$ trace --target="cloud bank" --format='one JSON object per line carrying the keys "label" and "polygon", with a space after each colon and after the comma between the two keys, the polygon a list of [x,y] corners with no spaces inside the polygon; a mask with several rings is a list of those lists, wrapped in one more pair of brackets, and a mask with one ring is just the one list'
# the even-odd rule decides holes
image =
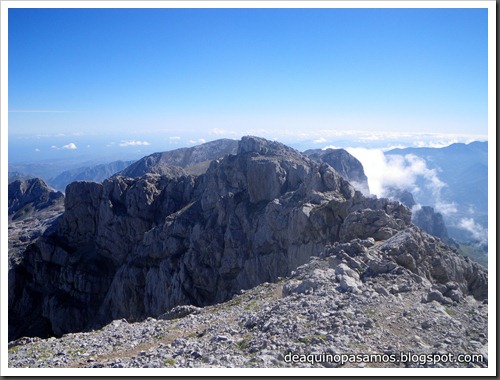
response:
{"label": "cloud bank", "polygon": [[380,197],[387,196],[391,188],[405,189],[413,193],[417,193],[421,190],[417,184],[419,178],[424,179],[425,186],[431,191],[434,197],[439,198],[440,191],[447,185],[439,179],[437,171],[427,167],[425,160],[414,155],[392,155],[386,156],[381,149],[352,148],[345,149],[362,163],[372,193]]}
{"label": "cloud bank", "polygon": [[[412,154],[404,155],[385,155],[382,149],[352,148],[345,149],[358,159],[363,165],[371,193],[379,197],[388,197],[393,189],[407,190],[418,198],[418,194],[426,194],[428,199],[432,199],[431,206],[445,217],[448,227],[455,227],[467,231],[474,240],[484,243],[488,241],[488,230],[474,220],[473,215],[469,217],[463,217],[463,205],[448,202],[442,198],[441,192],[448,186],[439,177],[439,172],[435,169],[428,168],[425,160]],[[412,211],[416,211],[421,205],[417,204]],[[475,214],[469,206],[468,214]]]}

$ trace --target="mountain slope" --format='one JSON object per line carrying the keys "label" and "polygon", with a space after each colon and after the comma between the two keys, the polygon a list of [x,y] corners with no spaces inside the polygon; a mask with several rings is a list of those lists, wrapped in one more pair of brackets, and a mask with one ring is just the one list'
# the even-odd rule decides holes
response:
{"label": "mountain slope", "polygon": [[235,154],[239,143],[235,140],[227,139],[219,139],[189,148],[182,148],[171,151],[156,153],[145,157],[139,160],[115,175],[117,176],[126,176],[134,178],[139,177],[147,173],[160,174],[170,174],[177,170],[177,173],[182,173],[177,169],[172,167],[178,167],[186,169],[187,173],[196,175],[204,173],[207,169],[210,162],[215,159],[221,158],[229,154]]}

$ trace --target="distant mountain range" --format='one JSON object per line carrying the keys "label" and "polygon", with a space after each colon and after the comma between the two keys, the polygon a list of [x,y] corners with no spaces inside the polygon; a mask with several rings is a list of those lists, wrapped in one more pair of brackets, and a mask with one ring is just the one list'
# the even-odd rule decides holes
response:
{"label": "distant mountain range", "polygon": [[80,180],[84,180],[101,182],[105,179],[110,177],[119,171],[124,169],[133,163],[135,161],[115,161],[105,164],[87,167],[82,167],[65,171],[53,178],[48,180],[48,184],[58,190],[64,191],[67,185],[72,182]]}

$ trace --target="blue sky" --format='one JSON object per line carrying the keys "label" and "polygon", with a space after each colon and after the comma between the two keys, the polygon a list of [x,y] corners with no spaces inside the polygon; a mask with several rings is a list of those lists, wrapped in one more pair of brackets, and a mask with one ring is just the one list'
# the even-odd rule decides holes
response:
{"label": "blue sky", "polygon": [[394,144],[404,140],[418,144],[422,137],[465,140],[487,135],[487,54],[487,9],[14,9],[9,10],[9,87],[9,160],[14,160],[101,154],[106,151],[143,153],[166,150],[223,137],[236,138],[246,134],[255,134],[289,143],[343,144],[361,137],[361,142],[384,140],[390,135]]}

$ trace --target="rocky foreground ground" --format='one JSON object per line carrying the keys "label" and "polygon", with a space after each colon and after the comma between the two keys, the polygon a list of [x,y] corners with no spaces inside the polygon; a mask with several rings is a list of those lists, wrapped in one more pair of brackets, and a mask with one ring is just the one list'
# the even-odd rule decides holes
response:
{"label": "rocky foreground ground", "polygon": [[[381,243],[368,239],[326,247],[319,257],[313,257],[310,262],[300,267],[289,276],[274,283],[265,283],[237,295],[227,302],[201,308],[187,305],[178,306],[156,318],[149,318],[141,322],[129,323],[123,319],[114,321],[100,330],[67,334],[59,338],[22,338],[9,343],[8,367],[120,368],[125,367],[267,367],[367,367],[401,368],[410,367],[488,367],[487,299],[480,301],[461,292],[454,282],[436,284],[398,264],[385,254],[397,240],[397,235],[393,240]],[[370,361],[367,355],[377,355]]]}

